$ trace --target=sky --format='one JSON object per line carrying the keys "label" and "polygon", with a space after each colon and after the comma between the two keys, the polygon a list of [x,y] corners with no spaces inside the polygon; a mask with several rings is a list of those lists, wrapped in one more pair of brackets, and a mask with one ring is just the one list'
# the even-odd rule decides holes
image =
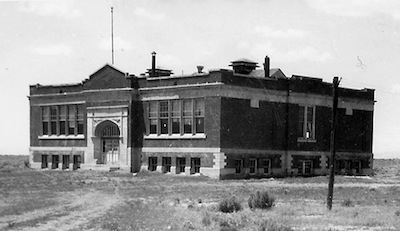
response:
{"label": "sky", "polygon": [[111,7],[113,7],[113,17],[115,60],[114,66],[121,71],[139,75],[151,67],[151,52],[157,52],[157,65],[170,69],[177,75],[195,73],[197,65],[203,65],[205,69],[228,68],[231,60],[246,58],[262,64],[266,54],[271,58],[271,68],[279,68],[288,76],[301,75],[321,78],[330,83],[335,75],[341,77],[340,86],[359,89],[366,88],[375,89],[375,99],[373,151],[376,158],[400,158],[400,77],[400,1],[393,0],[200,0],[98,0],[8,1],[0,0],[0,154],[29,154],[29,85],[40,84],[44,85],[70,83],[79,83],[111,61]]}

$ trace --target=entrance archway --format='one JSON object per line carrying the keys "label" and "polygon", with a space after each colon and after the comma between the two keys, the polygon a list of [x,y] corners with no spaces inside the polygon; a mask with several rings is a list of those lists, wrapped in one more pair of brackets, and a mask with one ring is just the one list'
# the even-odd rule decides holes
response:
{"label": "entrance archway", "polygon": [[119,161],[119,153],[120,132],[119,127],[114,123],[110,121],[105,121],[103,122],[97,126],[96,131],[96,137],[100,138],[100,147],[100,158],[98,161],[99,164],[117,164]]}

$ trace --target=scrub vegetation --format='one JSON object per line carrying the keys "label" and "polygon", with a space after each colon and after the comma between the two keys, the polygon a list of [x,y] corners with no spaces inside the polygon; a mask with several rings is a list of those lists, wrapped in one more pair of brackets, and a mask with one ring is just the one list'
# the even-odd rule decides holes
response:
{"label": "scrub vegetation", "polygon": [[[326,207],[326,200],[328,180],[326,176],[303,178],[232,180],[219,181],[200,176],[174,176],[151,172],[143,172],[136,175],[116,172],[30,170],[25,164],[28,156],[0,156],[0,230],[186,230],[400,230],[400,160],[374,160],[376,176],[369,177],[336,176],[335,181],[333,210],[329,211]],[[221,205],[226,206],[228,212],[221,211]]]}

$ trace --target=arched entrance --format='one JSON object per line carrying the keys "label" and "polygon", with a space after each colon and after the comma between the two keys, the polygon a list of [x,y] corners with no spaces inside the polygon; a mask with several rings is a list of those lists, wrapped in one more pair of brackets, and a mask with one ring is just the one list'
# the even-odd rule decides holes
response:
{"label": "arched entrance", "polygon": [[120,147],[119,149],[120,135],[120,131],[118,126],[114,123],[110,121],[105,121],[98,125],[98,126],[96,130],[96,136],[100,138],[101,142],[100,143],[100,149],[101,155],[100,153],[100,158],[98,161],[99,164],[115,164],[119,163],[119,155]]}

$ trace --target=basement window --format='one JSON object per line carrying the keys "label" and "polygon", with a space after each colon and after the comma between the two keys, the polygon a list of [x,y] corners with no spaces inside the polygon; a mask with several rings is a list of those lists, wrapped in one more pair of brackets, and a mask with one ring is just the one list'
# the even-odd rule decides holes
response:
{"label": "basement window", "polygon": [[171,157],[162,157],[162,169],[163,173],[171,172]]}
{"label": "basement window", "polygon": [[59,160],[59,156],[57,155],[52,155],[52,169],[57,169],[58,168]]}
{"label": "basement window", "polygon": [[73,170],[81,169],[80,168],[81,160],[81,156],[79,155],[74,155],[73,158]]}
{"label": "basement window", "polygon": [[190,169],[191,174],[201,173],[200,172],[200,158],[191,158],[191,171]]}
{"label": "basement window", "polygon": [[63,157],[62,162],[63,160],[62,165],[62,169],[69,169],[70,160],[70,156],[68,155],[64,155],[63,154],[62,159]]}
{"label": "basement window", "polygon": [[241,159],[236,159],[235,162],[235,174],[239,174],[242,173],[243,164],[243,160]]}
{"label": "basement window", "polygon": [[271,162],[269,159],[265,159],[262,161],[264,172],[264,174],[270,174]]}
{"label": "basement window", "polygon": [[249,160],[250,162],[250,173],[251,175],[255,175],[256,173],[257,164],[257,160],[255,159],[251,159]]}
{"label": "basement window", "polygon": [[48,155],[42,155],[41,158],[41,167],[42,169],[47,168],[48,168]]}
{"label": "basement window", "polygon": [[184,172],[185,172],[186,159],[184,158],[177,158],[176,161],[176,173],[178,174]]}
{"label": "basement window", "polygon": [[149,161],[148,170],[151,171],[156,171],[157,167],[157,157],[149,157]]}

